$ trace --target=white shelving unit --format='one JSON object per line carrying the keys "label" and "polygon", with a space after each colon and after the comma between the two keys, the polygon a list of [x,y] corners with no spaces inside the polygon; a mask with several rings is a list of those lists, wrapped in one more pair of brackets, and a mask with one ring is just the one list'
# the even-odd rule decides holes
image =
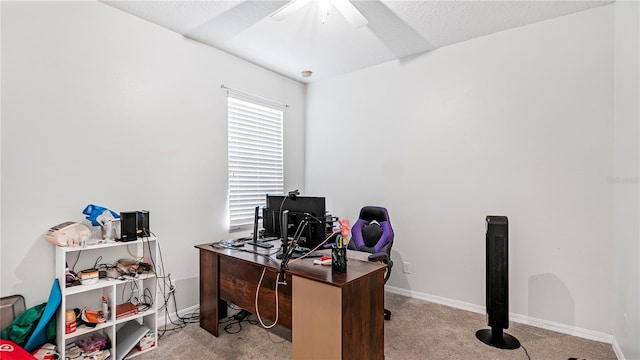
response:
{"label": "white shelving unit", "polygon": [[[158,287],[154,264],[157,260],[158,246],[156,237],[145,237],[136,241],[126,242],[110,242],[82,247],[56,247],[56,276],[59,280],[62,296],[61,306],[57,314],[57,345],[61,360],[66,358],[66,346],[91,333],[99,333],[108,337],[111,342],[110,359],[121,360],[115,354],[121,354],[129,349],[117,349],[118,345],[126,339],[118,339],[118,330],[128,323],[134,321],[152,331],[155,335],[155,346],[139,352],[135,346],[125,357],[132,358],[139,354],[156,349],[158,345],[157,327]],[[114,265],[121,259],[133,259],[154,265],[152,271],[144,272],[134,277],[127,277],[123,280],[103,278],[94,284],[80,285],[66,287],[66,269],[70,268],[78,274],[81,270],[93,268],[97,265],[104,264]],[[65,311],[77,308],[81,309],[100,310],[102,295],[109,300],[109,313],[106,323],[100,323],[93,327],[78,324],[76,331],[68,334],[65,333]],[[130,299],[134,304],[152,301],[149,308],[134,315],[116,320],[116,306]]]}

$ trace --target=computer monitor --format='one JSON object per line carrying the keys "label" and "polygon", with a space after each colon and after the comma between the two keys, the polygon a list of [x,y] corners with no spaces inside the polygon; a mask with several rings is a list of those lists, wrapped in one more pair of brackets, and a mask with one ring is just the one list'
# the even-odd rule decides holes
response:
{"label": "computer monitor", "polygon": [[266,195],[266,205],[263,215],[263,225],[266,236],[276,236],[282,238],[283,233],[281,229],[282,220],[281,213],[288,209],[287,224],[288,224],[287,233],[290,238],[295,237],[299,245],[311,248],[315,247],[325,239],[326,235],[326,212],[325,197],[320,197],[300,196],[292,197],[277,195]]}

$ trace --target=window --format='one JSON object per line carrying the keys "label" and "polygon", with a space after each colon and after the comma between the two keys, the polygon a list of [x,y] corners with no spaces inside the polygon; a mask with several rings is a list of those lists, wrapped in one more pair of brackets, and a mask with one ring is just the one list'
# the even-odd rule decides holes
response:
{"label": "window", "polygon": [[270,106],[260,101],[235,96],[229,91],[228,103],[228,192],[230,229],[237,229],[253,223],[255,206],[265,206],[265,194],[279,195],[283,193],[283,111],[275,106]]}

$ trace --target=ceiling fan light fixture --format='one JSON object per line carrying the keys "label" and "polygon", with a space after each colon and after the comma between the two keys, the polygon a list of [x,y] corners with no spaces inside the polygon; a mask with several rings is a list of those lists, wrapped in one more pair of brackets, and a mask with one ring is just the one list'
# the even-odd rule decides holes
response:
{"label": "ceiling fan light fixture", "polygon": [[309,77],[313,74],[313,72],[309,70],[305,70],[301,72],[302,77],[308,78]]}
{"label": "ceiling fan light fixture", "polygon": [[[367,20],[356,8],[349,0],[320,0],[318,3],[321,14],[321,20],[324,25],[332,5],[354,28],[360,28],[368,24]],[[313,0],[292,0],[268,16],[275,21],[280,21],[309,4]]]}
{"label": "ceiling fan light fixture", "polygon": [[272,20],[279,21],[283,20],[284,18],[297,11],[312,1],[310,0],[292,0],[271,14],[270,17]]}
{"label": "ceiling fan light fixture", "polygon": [[331,0],[320,0],[319,3],[319,10],[321,14],[321,20],[322,24],[325,24],[326,20],[329,15],[329,9],[331,4]]}
{"label": "ceiling fan light fixture", "polygon": [[341,13],[354,28],[360,28],[368,24],[368,20],[361,14],[349,0],[330,0],[331,4]]}

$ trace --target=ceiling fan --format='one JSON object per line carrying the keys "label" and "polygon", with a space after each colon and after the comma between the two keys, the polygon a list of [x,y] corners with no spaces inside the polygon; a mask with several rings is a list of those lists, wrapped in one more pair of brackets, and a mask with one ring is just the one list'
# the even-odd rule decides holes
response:
{"label": "ceiling fan", "polygon": [[[359,28],[368,24],[367,20],[355,7],[349,0],[319,0],[322,17],[322,23],[324,23],[329,12],[330,5],[333,5],[347,20],[354,28]],[[292,0],[271,14],[270,18],[276,21],[280,21],[303,7],[314,0]]]}

